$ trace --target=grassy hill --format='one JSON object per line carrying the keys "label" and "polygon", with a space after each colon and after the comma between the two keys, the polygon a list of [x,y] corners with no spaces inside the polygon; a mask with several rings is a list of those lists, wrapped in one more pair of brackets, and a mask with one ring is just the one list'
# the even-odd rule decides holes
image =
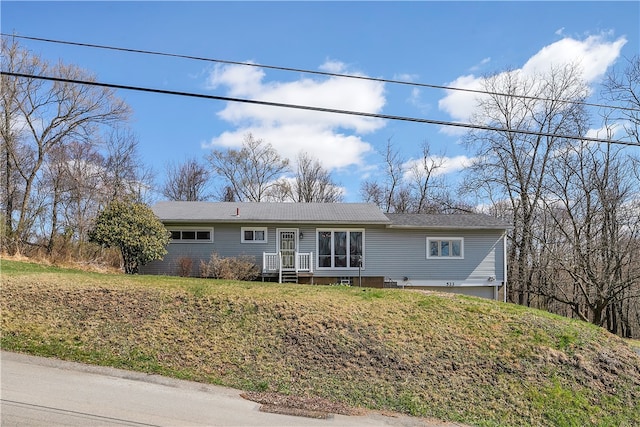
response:
{"label": "grassy hill", "polygon": [[254,392],[252,398],[280,396],[303,401],[343,404],[330,409],[351,407],[384,410],[484,426],[544,425],[565,426],[601,425],[606,426],[640,425],[640,357],[628,344],[598,327],[522,307],[467,297],[394,290],[240,282],[91,273],[3,260],[0,301],[3,349],[141,371],[230,386]]}

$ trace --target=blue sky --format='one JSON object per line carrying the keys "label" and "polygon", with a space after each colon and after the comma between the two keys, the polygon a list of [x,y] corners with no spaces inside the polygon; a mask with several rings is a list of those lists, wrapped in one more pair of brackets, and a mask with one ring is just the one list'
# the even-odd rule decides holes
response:
{"label": "blue sky", "polygon": [[[610,68],[639,53],[640,2],[204,2],[58,2],[3,1],[0,5],[2,33],[221,59],[424,83],[475,88],[481,76],[509,69],[543,69],[564,60],[576,60],[583,64],[585,77],[596,93],[600,78]],[[419,154],[422,142],[428,142],[432,152],[447,157],[447,175],[453,181],[470,155],[459,142],[461,134],[438,126],[295,110],[127,91],[117,92],[134,110],[131,126],[140,141],[140,151],[161,182],[165,164],[194,157],[202,159],[213,148],[238,147],[247,132],[272,144],[283,156],[293,159],[302,150],[321,160],[345,191],[345,201],[360,201],[360,180],[374,176],[389,138],[408,161]],[[50,61],[71,63],[95,73],[99,82],[256,99],[444,121],[466,121],[474,101],[466,95],[452,95],[442,90],[219,64],[22,40],[21,44]]]}

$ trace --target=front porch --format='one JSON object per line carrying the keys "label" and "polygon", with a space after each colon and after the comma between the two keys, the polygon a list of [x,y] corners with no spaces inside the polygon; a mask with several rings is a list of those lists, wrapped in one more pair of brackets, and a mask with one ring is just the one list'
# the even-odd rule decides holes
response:
{"label": "front porch", "polygon": [[314,271],[313,260],[313,253],[287,252],[269,253],[263,252],[262,273],[264,278],[265,275],[276,275],[278,279],[278,283],[297,283],[299,275],[312,276]]}

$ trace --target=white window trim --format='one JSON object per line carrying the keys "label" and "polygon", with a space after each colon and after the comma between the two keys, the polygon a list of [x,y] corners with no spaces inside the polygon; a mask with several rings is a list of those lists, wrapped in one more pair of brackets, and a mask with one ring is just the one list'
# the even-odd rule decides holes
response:
{"label": "white window trim", "polygon": [[[268,243],[268,228],[266,227],[241,227],[241,243],[254,244],[264,244]],[[255,232],[258,231],[263,231],[264,233],[264,240],[245,240],[245,231],[253,231],[254,233],[254,238],[255,236]]]}
{"label": "white window trim", "polygon": [[[436,260],[457,260],[464,259],[464,237],[426,237],[426,258]],[[438,242],[445,241],[460,241],[460,256],[440,256],[442,255],[434,256],[430,255],[430,244],[433,240]]]}
{"label": "white window trim", "polygon": [[[315,237],[316,253],[315,255],[316,269],[329,271],[334,270],[341,270],[356,271],[360,268],[358,266],[352,267],[320,267],[320,261],[319,240],[318,236],[319,232],[332,232],[331,258],[333,264],[334,254],[333,232],[362,232],[362,263],[361,270],[365,270],[366,259],[365,248],[365,240],[366,236],[365,229],[357,228],[317,228],[315,231]],[[348,259],[351,254],[347,254]]]}
{"label": "white window trim", "polygon": [[179,227],[173,227],[167,227],[168,232],[178,231],[182,232],[187,231],[191,231],[196,232],[196,238],[198,233],[204,231],[209,232],[210,239],[171,239],[169,243],[176,243],[201,244],[214,243],[214,227],[197,227],[193,226]]}

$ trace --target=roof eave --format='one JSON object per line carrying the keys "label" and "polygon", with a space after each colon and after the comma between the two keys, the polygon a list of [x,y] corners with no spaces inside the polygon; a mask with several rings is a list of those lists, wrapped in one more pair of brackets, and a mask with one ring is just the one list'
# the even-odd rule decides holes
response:
{"label": "roof eave", "polygon": [[398,225],[392,224],[387,226],[387,228],[398,229],[405,229],[428,230],[458,230],[462,229],[469,230],[508,230],[514,228],[511,226],[454,226],[449,225],[445,226],[430,226],[408,225]]}
{"label": "roof eave", "polygon": [[259,219],[243,219],[239,218],[229,219],[168,219],[160,218],[160,221],[164,223],[174,223],[185,224],[202,223],[213,224],[217,223],[234,224],[287,224],[301,224],[324,225],[376,225],[387,226],[390,224],[386,221],[355,221],[348,220],[342,221],[328,220],[330,221],[314,220],[281,220]]}

